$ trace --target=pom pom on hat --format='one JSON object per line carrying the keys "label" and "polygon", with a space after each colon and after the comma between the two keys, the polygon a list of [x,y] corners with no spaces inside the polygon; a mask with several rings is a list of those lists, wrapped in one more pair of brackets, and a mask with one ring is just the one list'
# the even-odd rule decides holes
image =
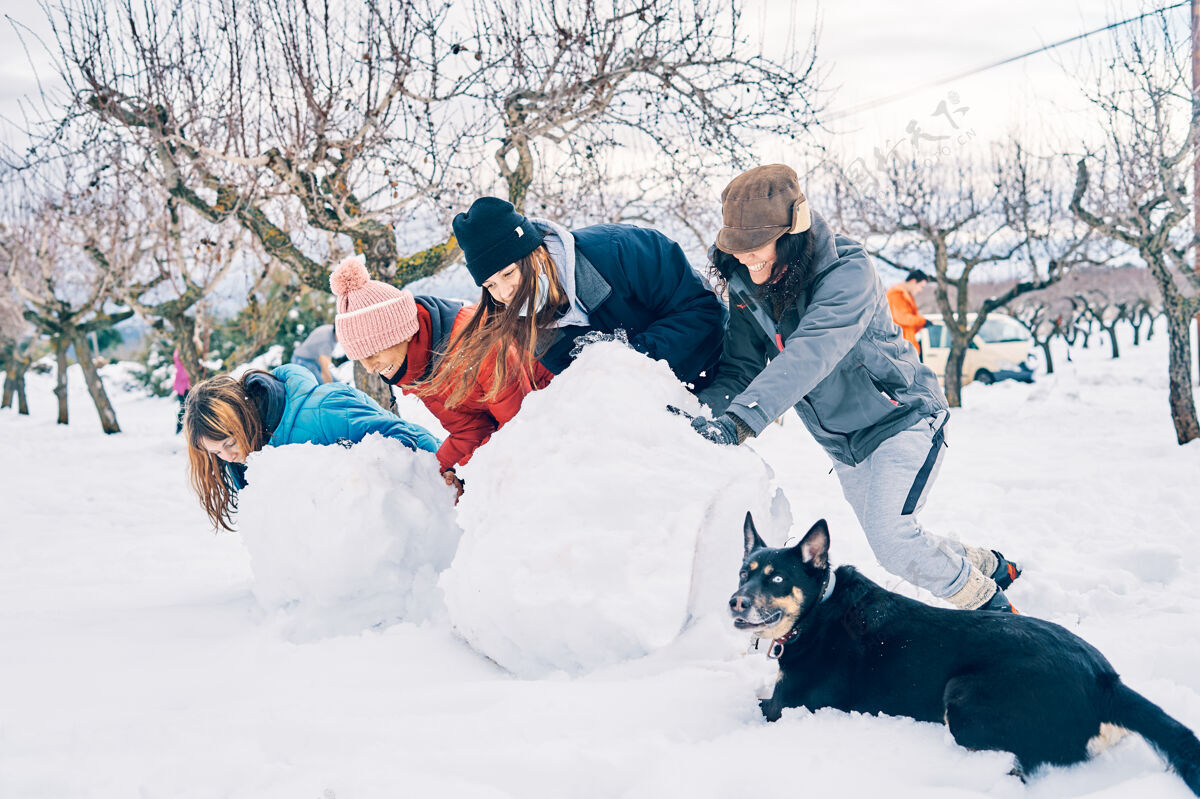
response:
{"label": "pom pom on hat", "polygon": [[350,292],[363,288],[370,281],[370,277],[362,258],[357,256],[351,256],[344,259],[332,272],[330,278],[330,286],[333,293],[341,298]]}
{"label": "pom pom on hat", "polygon": [[352,256],[343,260],[330,276],[330,286],[337,299],[335,322],[336,337],[350,359],[361,360],[417,335],[419,324],[416,304],[411,292],[371,279],[361,257]]}

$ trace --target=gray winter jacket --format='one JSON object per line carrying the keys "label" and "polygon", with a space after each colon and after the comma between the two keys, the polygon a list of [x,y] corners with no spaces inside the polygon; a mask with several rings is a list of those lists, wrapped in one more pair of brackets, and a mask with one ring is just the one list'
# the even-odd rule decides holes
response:
{"label": "gray winter jacket", "polygon": [[716,379],[699,397],[717,413],[728,412],[757,434],[792,406],[816,439],[834,459],[853,466],[863,461],[882,441],[948,406],[934,373],[922,363],[893,320],[880,277],[861,245],[848,238],[834,235],[822,218],[813,213],[810,231],[817,255],[814,267],[815,282],[776,323],[765,303],[761,302],[744,266],[739,264],[729,279],[730,319]]}

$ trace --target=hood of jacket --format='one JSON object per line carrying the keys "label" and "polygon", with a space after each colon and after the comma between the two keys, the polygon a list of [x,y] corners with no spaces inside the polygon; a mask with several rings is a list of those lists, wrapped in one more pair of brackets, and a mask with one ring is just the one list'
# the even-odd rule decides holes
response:
{"label": "hood of jacket", "polygon": [[554,322],[553,327],[563,327],[589,324],[587,313],[581,309],[577,298],[576,285],[576,264],[574,236],[564,227],[550,220],[530,217],[530,221],[543,236],[543,241],[556,268],[560,282],[569,298],[569,309]]}
{"label": "hood of jacket", "polygon": [[287,395],[285,383],[273,374],[253,373],[246,378],[245,383],[247,393],[257,410],[264,429],[264,439],[269,440],[277,428],[282,417],[286,403]]}

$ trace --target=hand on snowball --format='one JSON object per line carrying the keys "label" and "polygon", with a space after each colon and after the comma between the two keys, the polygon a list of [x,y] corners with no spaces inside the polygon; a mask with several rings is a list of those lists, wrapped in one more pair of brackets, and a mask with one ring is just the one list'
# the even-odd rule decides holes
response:
{"label": "hand on snowball", "polygon": [[695,431],[710,441],[718,444],[729,445],[738,445],[748,437],[750,432],[744,425],[739,424],[735,418],[727,414],[723,414],[711,420],[701,417],[692,418],[690,424]]}
{"label": "hand on snowball", "polygon": [[446,484],[453,487],[456,491],[455,504],[457,504],[464,491],[464,483],[457,475],[454,469],[447,469],[441,473]]}

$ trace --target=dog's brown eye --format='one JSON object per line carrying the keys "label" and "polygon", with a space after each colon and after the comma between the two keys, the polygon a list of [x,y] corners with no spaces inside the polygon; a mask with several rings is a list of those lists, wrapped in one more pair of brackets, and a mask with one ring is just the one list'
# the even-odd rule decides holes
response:
{"label": "dog's brown eye", "polygon": [[741,571],[739,576],[740,580],[744,581],[747,577],[747,572],[743,571]]}

